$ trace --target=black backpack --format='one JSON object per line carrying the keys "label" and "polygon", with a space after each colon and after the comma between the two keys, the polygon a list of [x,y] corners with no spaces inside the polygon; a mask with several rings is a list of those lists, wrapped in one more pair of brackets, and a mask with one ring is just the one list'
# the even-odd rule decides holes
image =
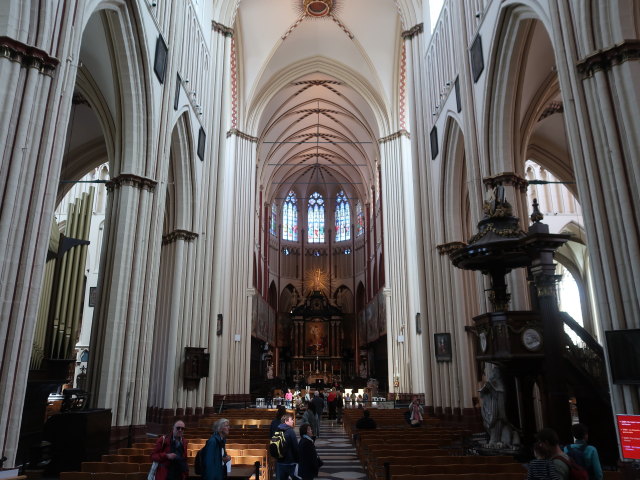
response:
{"label": "black backpack", "polygon": [[204,473],[204,460],[206,445],[198,451],[195,458],[194,465],[194,471],[196,475],[203,475]]}
{"label": "black backpack", "polygon": [[278,429],[271,438],[269,446],[269,451],[271,456],[277,459],[283,459],[286,455],[288,449],[288,445],[285,434],[285,431]]}

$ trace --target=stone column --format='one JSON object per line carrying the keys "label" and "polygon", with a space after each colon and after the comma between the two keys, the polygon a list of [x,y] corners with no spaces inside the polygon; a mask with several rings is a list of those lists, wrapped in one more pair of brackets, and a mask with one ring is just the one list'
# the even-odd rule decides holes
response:
{"label": "stone column", "polygon": [[32,345],[52,217],[54,210],[74,82],[81,32],[73,27],[73,14],[77,10],[76,1],[69,1],[60,15],[50,11],[57,6],[45,3],[35,7],[31,2],[19,0],[5,0],[0,7],[0,123],[0,241],[3,251],[0,266],[0,350],[4,353],[0,362],[0,432],[0,451],[7,459],[5,466],[13,465],[16,457]]}
{"label": "stone column", "polygon": [[156,181],[132,174],[122,174],[110,180],[105,232],[105,238],[98,285],[98,300],[94,316],[90,343],[93,347],[91,351],[88,372],[92,406],[112,409],[112,424],[126,429],[130,425],[141,425],[145,423],[147,392],[142,379],[148,372],[153,330],[146,313],[156,308],[145,288],[152,244],[161,240],[155,240],[150,219],[153,215]]}
{"label": "stone column", "polygon": [[237,130],[230,130],[227,135],[227,151],[223,161],[219,183],[220,200],[216,242],[221,256],[217,258],[218,263],[216,267],[219,274],[214,290],[218,290],[215,308],[223,313],[225,320],[225,329],[215,350],[211,367],[215,381],[215,393],[230,394],[249,393],[251,325],[251,298],[256,294],[253,285],[252,265],[255,197],[255,163],[257,139]]}
{"label": "stone column", "polygon": [[420,295],[419,291],[416,231],[415,218],[413,214],[414,202],[413,173],[410,143],[407,131],[400,131],[380,140],[382,192],[384,219],[385,270],[386,282],[384,293],[386,298],[387,334],[389,385],[393,385],[394,376],[400,377],[400,392],[424,392],[424,351],[415,330],[408,327],[420,304]]}
{"label": "stone column", "polygon": [[[201,281],[207,293],[203,293],[201,320],[203,324],[209,323],[209,328],[202,334],[207,336],[210,354],[210,374],[207,380],[205,389],[202,389],[197,403],[204,403],[206,411],[210,411],[213,405],[214,394],[224,393],[218,388],[218,378],[219,360],[216,353],[222,337],[217,335],[214,324],[218,315],[222,313],[223,323],[223,335],[230,329],[229,320],[222,308],[220,286],[226,281],[222,267],[222,262],[227,252],[223,252],[217,242],[222,235],[225,219],[229,214],[224,208],[221,201],[224,197],[224,186],[227,180],[224,159],[226,155],[226,129],[222,126],[229,123],[230,111],[228,107],[230,100],[231,52],[231,40],[234,30],[213,21],[211,61],[214,66],[211,81],[212,101],[210,117],[218,121],[209,128],[211,143],[208,142],[203,171],[202,194],[204,209],[200,220],[203,232],[202,241],[198,242],[197,257],[209,259],[202,267]],[[275,354],[277,359],[277,348],[274,347]]]}
{"label": "stone column", "polygon": [[[594,293],[600,336],[606,330],[640,328],[640,297],[636,288],[640,281],[640,191],[637,180],[640,175],[640,124],[638,118],[640,62],[638,38],[628,39],[637,13],[617,2],[604,2],[598,9],[575,12],[580,6],[558,1],[550,2],[558,62],[558,76],[563,98],[565,122],[586,230],[592,271]],[[640,402],[640,388],[636,385],[611,385],[613,411],[617,413],[637,413]],[[577,35],[585,31],[592,31],[593,35]]]}
{"label": "stone column", "polygon": [[162,238],[163,244],[160,265],[160,282],[156,309],[153,348],[150,371],[151,384],[155,387],[150,391],[148,402],[150,406],[159,407],[165,414],[167,423],[176,413],[176,407],[184,408],[185,404],[180,394],[183,390],[181,365],[184,359],[184,347],[189,346],[199,347],[201,344],[192,344],[189,337],[190,332],[189,297],[185,280],[193,268],[189,253],[193,241],[199,236],[195,233],[182,230],[174,230]]}

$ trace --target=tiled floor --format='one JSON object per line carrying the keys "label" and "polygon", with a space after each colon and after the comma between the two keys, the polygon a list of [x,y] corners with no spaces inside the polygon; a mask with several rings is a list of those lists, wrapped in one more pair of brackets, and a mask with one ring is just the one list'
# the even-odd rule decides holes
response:
{"label": "tiled floor", "polygon": [[324,463],[318,476],[321,480],[337,479],[342,480],[361,479],[365,479],[366,475],[356,455],[355,449],[346,435],[342,426],[337,424],[335,420],[331,420],[323,419],[320,428],[320,437],[316,441],[316,448],[320,457]]}

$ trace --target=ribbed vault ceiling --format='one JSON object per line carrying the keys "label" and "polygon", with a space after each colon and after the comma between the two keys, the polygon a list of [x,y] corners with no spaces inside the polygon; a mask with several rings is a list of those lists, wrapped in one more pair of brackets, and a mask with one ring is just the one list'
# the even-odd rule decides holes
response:
{"label": "ribbed vault ceiling", "polygon": [[377,150],[378,133],[371,126],[372,111],[355,91],[338,80],[319,74],[311,74],[286,86],[272,102],[262,130],[258,154],[262,183],[267,186],[267,199],[282,199],[295,186],[299,195],[306,196],[316,190],[326,196],[334,194],[342,186],[350,197],[367,198],[368,185],[373,181]]}
{"label": "ribbed vault ceiling", "polygon": [[[375,184],[378,156],[378,139],[387,134],[394,121],[397,98],[400,56],[400,19],[395,2],[387,0],[320,0],[306,3],[302,0],[267,2],[260,0],[243,0],[238,13],[239,55],[238,67],[240,72],[239,101],[251,109],[240,119],[259,118],[251,131],[258,135],[258,183],[264,190],[264,201],[275,200],[280,204],[292,188],[303,200],[317,190],[327,198],[334,197],[341,188],[350,198],[370,199],[371,186]],[[300,65],[300,76],[289,75],[286,82],[281,83],[285,72],[294,70]],[[327,14],[320,18],[308,14],[306,7]],[[260,108],[259,115],[250,108]],[[318,67],[302,68],[315,63]]]}

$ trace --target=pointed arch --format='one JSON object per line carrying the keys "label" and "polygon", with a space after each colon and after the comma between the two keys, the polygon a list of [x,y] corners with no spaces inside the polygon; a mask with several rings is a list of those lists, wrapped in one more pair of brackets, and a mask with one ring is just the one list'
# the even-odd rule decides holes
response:
{"label": "pointed arch", "polygon": [[188,114],[184,113],[177,120],[171,135],[169,170],[167,186],[167,208],[164,214],[169,216],[165,226],[171,231],[178,229],[189,231],[193,231],[195,227],[194,222],[195,199],[194,157],[192,149],[193,142]]}
{"label": "pointed arch", "polygon": [[[524,77],[522,61],[531,45],[531,37],[537,22],[541,23],[549,39],[551,22],[537,2],[528,5],[518,4],[509,4],[500,10],[501,19],[497,23],[501,27],[492,40],[489,50],[487,65],[491,66],[484,83],[485,113],[484,121],[486,125],[484,144],[486,156],[491,163],[491,173],[500,172],[520,172],[523,168],[516,168],[523,142],[518,115],[518,111]],[[497,91],[506,92],[502,95],[495,95]]]}
{"label": "pointed arch", "polygon": [[268,291],[268,296],[267,300],[270,307],[277,311],[278,307],[278,295],[276,286],[274,281],[271,281]]}
{"label": "pointed arch", "polygon": [[356,287],[356,295],[355,302],[356,313],[357,313],[363,310],[366,304],[366,290],[364,285],[361,280]]}
{"label": "pointed arch", "polygon": [[354,295],[350,288],[345,285],[340,285],[335,291],[333,296],[336,304],[343,310],[343,313],[348,314],[354,313]]}
{"label": "pointed arch", "polygon": [[149,118],[153,118],[153,113],[148,111],[153,108],[148,100],[152,89],[151,76],[147,66],[152,64],[146,53],[152,50],[146,43],[146,36],[140,33],[138,25],[143,25],[135,3],[122,0],[111,0],[98,4],[95,10],[87,12],[82,22],[84,30],[94,14],[100,15],[105,26],[110,55],[109,59],[116,83],[115,89],[118,93],[115,106],[114,118],[120,118],[113,155],[113,159],[119,163],[114,164],[111,173],[114,178],[122,172],[142,175],[146,174],[146,163],[148,156],[144,154],[148,149],[148,139],[153,137],[150,133]]}
{"label": "pointed arch", "polygon": [[464,145],[464,135],[457,120],[450,116],[447,120],[444,134],[442,158],[445,180],[440,186],[443,210],[441,214],[444,220],[444,242],[456,239],[470,238],[469,226],[460,221],[469,215],[466,211],[468,194],[466,164]]}

